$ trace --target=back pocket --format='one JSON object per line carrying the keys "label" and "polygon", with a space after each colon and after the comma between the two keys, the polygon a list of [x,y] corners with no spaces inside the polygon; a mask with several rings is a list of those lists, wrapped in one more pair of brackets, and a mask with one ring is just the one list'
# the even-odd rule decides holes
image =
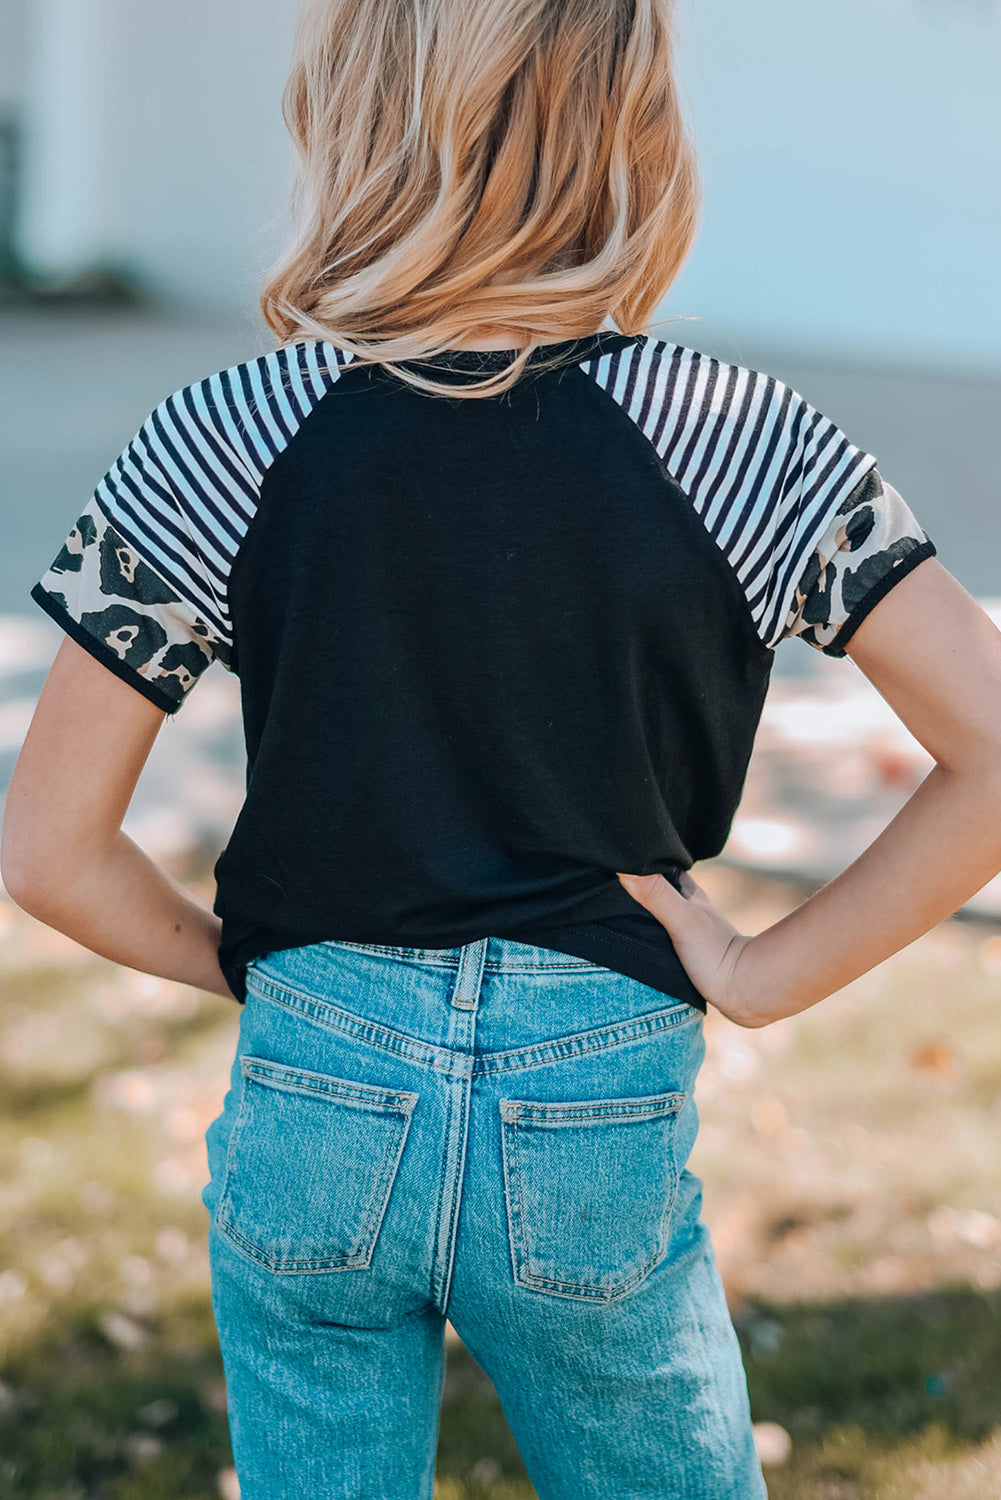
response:
{"label": "back pocket", "polygon": [[682,1091],[633,1098],[558,1102],[500,1099],[502,1154],[511,1257],[515,1280],[523,1286],[555,1295],[606,1303],[626,1295],[665,1255],[679,1177],[674,1145],[677,1116],[687,1097]]}
{"label": "back pocket", "polygon": [[216,1218],[219,1231],[244,1252],[275,1272],[314,1272],[365,1268],[370,1264],[410,1125],[417,1094],[337,1078],[246,1054],[241,1059],[242,1083],[237,1118],[230,1138]]}

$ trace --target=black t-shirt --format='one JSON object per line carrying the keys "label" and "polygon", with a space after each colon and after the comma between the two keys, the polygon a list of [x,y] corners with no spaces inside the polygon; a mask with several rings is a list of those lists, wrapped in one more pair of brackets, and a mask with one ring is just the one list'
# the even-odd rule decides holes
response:
{"label": "black t-shirt", "polygon": [[[785,383],[663,340],[607,331],[540,350],[511,391],[476,400],[420,394],[382,366],[364,366],[326,340],[302,339],[192,383],[160,402],[108,471],[30,596],[97,659],[171,715],[214,659],[239,676],[247,758],[246,798],[216,869],[221,969],[241,1002],[250,958],[326,939],[440,949],[495,934],[588,958],[705,1009],[664,928],[625,892],[614,872],[661,872],[678,887],[678,872],[723,850],[740,799],[777,642],[792,635],[835,657],[872,606],[936,546],[866,452]],[[424,362],[435,376],[459,382],[508,362],[510,353],[463,350]]]}

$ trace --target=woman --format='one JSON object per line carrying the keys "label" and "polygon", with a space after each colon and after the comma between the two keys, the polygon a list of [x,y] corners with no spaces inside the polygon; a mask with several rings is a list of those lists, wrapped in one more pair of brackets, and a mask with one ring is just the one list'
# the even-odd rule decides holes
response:
{"label": "woman", "polygon": [[[1001,867],[1001,638],[869,455],[788,385],[649,335],[648,325],[695,239],[699,181],[673,81],[670,1],[318,0],[301,15],[283,112],[299,153],[296,241],[267,279],[261,306],[278,347],[175,392],[153,411],[104,477],[32,596],[66,631],[29,728],[6,803],[2,877],[18,904],[106,958],[234,998],[242,1007],[228,1094],[206,1135],[212,1297],[227,1379],[234,1458],[244,1500],[411,1500],[432,1495],[446,1316],[495,1385],[541,1500],[756,1500],[766,1492],[752,1434],[745,1374],[688,1159],[699,1126],[694,1097],[707,1005],[752,1028],[813,1006],[947,917]],[[764,933],[740,934],[688,873],[723,848],[741,791],[777,642],[795,635],[829,656],[851,655],[937,761],[891,824],[849,869]],[[219,863],[212,910],[153,865],[119,827],[155,735],[214,659],[239,674],[248,757],[247,797]]]}

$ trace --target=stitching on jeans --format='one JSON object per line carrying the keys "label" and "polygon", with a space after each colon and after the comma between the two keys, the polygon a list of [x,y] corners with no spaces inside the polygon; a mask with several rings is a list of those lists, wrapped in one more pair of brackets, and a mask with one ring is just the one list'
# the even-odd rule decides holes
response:
{"label": "stitching on jeans", "polygon": [[520,1230],[520,1220],[516,1228],[516,1221],[519,1217],[519,1211],[512,1198],[510,1174],[508,1168],[509,1149],[508,1144],[508,1133],[504,1130],[503,1109],[506,1101],[502,1098],[498,1103],[502,1113],[501,1121],[502,1173],[505,1203],[507,1212],[508,1239],[512,1278],[517,1285],[519,1280],[518,1237]]}
{"label": "stitching on jeans", "polygon": [[[593,1027],[566,1037],[474,1058],[473,1075],[533,1067],[626,1043],[664,1027],[692,1025],[705,1019],[702,1011],[683,1002],[608,1026]],[[334,1005],[285,985],[279,985],[255,973],[250,988],[289,1010],[333,1031],[363,1040],[394,1055],[437,1068],[451,1075],[459,1074],[449,1050],[373,1022],[365,1022]]]}
{"label": "stitching on jeans", "polygon": [[[450,1300],[455,1246],[455,1228],[462,1204],[461,1179],[456,1191],[453,1192],[449,1215],[448,1233],[446,1242],[451,1251],[444,1269],[443,1290],[447,1290],[448,1295],[443,1301],[443,1310]],[[458,1133],[462,1146],[463,1163],[468,1145],[468,1114],[471,1086],[471,1073],[468,1077],[470,1087],[463,1086],[459,1093],[459,1120]],[[448,1124],[451,1125],[451,1111]]]}
{"label": "stitching on jeans", "polygon": [[590,1032],[577,1033],[566,1039],[557,1039],[510,1051],[484,1055],[474,1062],[474,1074],[498,1073],[541,1066],[640,1040],[665,1029],[690,1026],[703,1017],[701,1012],[686,1016],[678,1007],[652,1013],[648,1017],[637,1017],[610,1027],[593,1028]]}
{"label": "stitching on jeans", "polygon": [[563,1101],[506,1101],[511,1108],[504,1118],[511,1119],[516,1116],[543,1123],[564,1120],[574,1124],[606,1120],[640,1120],[657,1119],[678,1114],[689,1096],[682,1091],[673,1090],[640,1098],[629,1098],[605,1100]]}
{"label": "stitching on jeans", "polygon": [[418,1096],[414,1091],[390,1090],[376,1085],[365,1085],[285,1064],[276,1064],[269,1060],[246,1053],[241,1055],[241,1072],[259,1082],[284,1092],[312,1094],[318,1097],[336,1099],[344,1103],[387,1112],[406,1112],[413,1108]]}
{"label": "stitching on jeans", "polygon": [[[438,1247],[440,1239],[442,1219],[442,1199],[445,1188],[443,1177],[439,1182],[435,1215],[433,1251],[430,1258],[429,1296],[433,1304],[437,1299],[438,1265]],[[450,1137],[454,1106],[454,1092],[451,1088],[447,1090],[446,1115],[441,1139],[447,1142]]]}
{"label": "stitching on jeans", "polygon": [[249,1112],[249,1090],[245,1074],[241,1086],[237,1112],[227,1145],[227,1149],[220,1192],[216,1207],[216,1215],[218,1222],[222,1224],[224,1207],[228,1204],[231,1183],[234,1146],[238,1133],[244,1125],[246,1116]]}
{"label": "stitching on jeans", "polygon": [[[278,1258],[268,1255],[244,1236],[232,1221],[224,1216],[222,1195],[219,1201],[216,1217],[218,1231],[258,1264],[275,1274],[303,1274],[328,1272],[343,1269],[366,1269],[370,1266],[378,1237],[389,1203],[409,1134],[413,1109],[389,1106],[384,1112],[403,1122],[395,1152],[387,1153],[381,1172],[375,1183],[372,1195],[373,1201],[358,1230],[359,1249],[340,1256],[316,1257],[309,1259]],[[227,1155],[226,1189],[230,1181],[230,1163]],[[255,1075],[244,1073],[245,1080],[249,1080]],[[249,1097],[248,1089],[243,1097]],[[241,1119],[243,1113],[241,1097]]]}
{"label": "stitching on jeans", "polygon": [[[701,1025],[705,1014],[685,1002],[606,1026],[598,1026],[566,1037],[473,1058],[472,1077],[535,1068],[638,1041],[662,1029]],[[395,1056],[433,1068],[450,1077],[460,1077],[464,1069],[455,1064],[460,1055],[375,1022],[365,1022],[334,1005],[285,986],[277,986],[255,974],[252,993],[259,993],[294,1014],[340,1035],[356,1038]]]}
{"label": "stitching on jeans", "polygon": [[220,1217],[218,1221],[219,1231],[256,1263],[276,1274],[294,1274],[317,1273],[340,1269],[363,1269],[368,1266],[362,1251],[357,1254],[317,1261],[294,1262],[290,1261],[274,1261],[267,1257],[240,1233],[231,1222]]}
{"label": "stitching on jeans", "polygon": [[303,1016],[339,1033],[363,1040],[396,1056],[404,1056],[410,1060],[437,1066],[435,1059],[445,1054],[445,1049],[380,1024],[359,1018],[333,1004],[286,985],[268,981],[255,974],[253,984],[247,987],[297,1015]]}
{"label": "stitching on jeans", "polygon": [[[579,1283],[570,1283],[540,1276],[528,1269],[529,1258],[525,1233],[520,1153],[517,1134],[519,1110],[515,1101],[501,1101],[502,1109],[504,1103],[514,1104],[513,1112],[503,1120],[511,1128],[513,1143],[512,1155],[517,1186],[518,1205],[517,1216],[517,1240],[521,1251],[520,1264],[515,1265],[515,1281],[532,1289],[549,1291],[575,1300],[613,1302],[621,1299],[647,1276],[664,1259],[670,1244],[669,1228],[673,1215],[678,1189],[678,1175],[675,1169],[674,1124],[670,1127],[671,1175],[669,1179],[668,1201],[661,1216],[657,1245],[653,1255],[624,1282],[610,1288],[601,1288]],[[676,1122],[680,1109],[673,1109],[647,1118],[663,1118]]]}

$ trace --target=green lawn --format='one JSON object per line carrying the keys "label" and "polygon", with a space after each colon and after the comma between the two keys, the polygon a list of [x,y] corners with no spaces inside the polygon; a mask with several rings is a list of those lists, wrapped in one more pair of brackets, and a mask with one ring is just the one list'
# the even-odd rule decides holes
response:
{"label": "green lawn", "polygon": [[[745,1358],[754,1416],[764,1445],[788,1434],[788,1455],[765,1466],[771,1500],[988,1500],[1001,1494],[1001,935],[989,927],[952,920],[811,1012],[753,1033],[709,1013],[708,1056],[696,1092],[702,1128],[690,1165],[705,1181],[704,1207]],[[225,1414],[225,1389],[208,1299],[203,1135],[225,1092],[237,1024],[232,1003],[105,964],[0,901],[0,1202],[0,1500],[236,1500]],[[450,1343],[438,1460],[438,1500],[531,1500],[533,1493],[490,1382],[460,1343]],[[787,910],[806,893],[716,866],[694,872],[744,931],[755,931]]]}

